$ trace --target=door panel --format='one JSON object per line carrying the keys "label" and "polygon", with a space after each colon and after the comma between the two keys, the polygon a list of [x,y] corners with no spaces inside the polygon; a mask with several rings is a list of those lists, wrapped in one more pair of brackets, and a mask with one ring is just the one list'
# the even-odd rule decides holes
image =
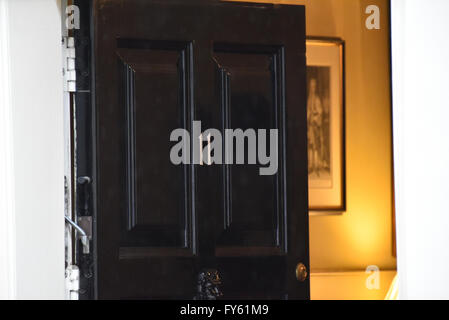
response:
{"label": "door panel", "polygon": [[[308,268],[308,245],[305,60],[304,7],[203,1],[193,1],[95,0],[93,4],[95,74],[96,146],[96,218],[97,294],[99,298],[174,298],[191,299],[196,295],[198,274],[204,269],[217,269],[222,279],[223,298],[309,298],[309,279],[299,283],[295,278],[296,263],[302,262]],[[170,160],[170,132],[182,127],[192,134],[192,120],[201,120],[202,130],[217,128],[224,134],[224,129],[277,129],[278,171],[272,175],[259,175],[260,164],[248,163],[249,152],[247,143],[244,164],[199,165],[189,164],[173,165]],[[269,133],[266,143],[260,146],[269,151]]]}
{"label": "door panel", "polygon": [[[222,194],[224,203],[223,219],[224,223],[224,231],[218,236],[216,255],[260,255],[281,254],[285,247],[283,231],[286,216],[282,206],[283,202],[283,192],[279,188],[281,180],[285,178],[282,173],[273,175],[260,175],[258,166],[251,164],[239,164],[234,147],[233,152],[229,156],[236,165],[225,165],[223,171],[224,190]],[[283,75],[281,71],[284,66],[281,59],[282,53],[282,48],[268,48],[264,46],[232,45],[214,44],[214,59],[219,70],[218,79],[222,98],[222,133],[227,129],[242,129],[245,133],[247,129],[278,129],[282,132],[285,128],[279,126],[278,120],[283,108],[278,98],[283,89],[282,84]],[[250,136],[245,142],[245,163],[255,163],[255,159],[250,159],[248,153],[248,140],[253,139],[256,145],[257,130],[254,136]],[[283,161],[282,150],[278,150],[279,163]],[[264,149],[269,150],[269,138]]]}
{"label": "door panel", "polygon": [[120,89],[126,113],[126,131],[123,132],[126,139],[126,182],[127,186],[126,195],[127,210],[122,223],[122,236],[120,256],[126,256],[132,253],[140,252],[152,255],[160,255],[162,248],[180,253],[180,249],[189,249],[183,254],[193,254],[195,237],[192,232],[193,211],[191,207],[192,199],[193,182],[187,166],[174,166],[165,158],[154,154],[169,155],[170,149],[166,133],[175,128],[188,128],[190,114],[193,107],[187,96],[194,84],[190,80],[190,60],[192,48],[190,43],[174,42],[157,42],[138,40],[118,39],[118,52],[121,82]]}

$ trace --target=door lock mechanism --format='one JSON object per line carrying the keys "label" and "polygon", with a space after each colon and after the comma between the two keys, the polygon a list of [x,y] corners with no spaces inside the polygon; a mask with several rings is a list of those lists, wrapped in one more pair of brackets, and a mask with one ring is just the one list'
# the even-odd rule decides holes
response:
{"label": "door lock mechanism", "polygon": [[65,221],[73,227],[77,232],[77,234],[79,238],[81,241],[83,248],[83,253],[85,254],[89,254],[90,252],[89,236],[88,235],[79,225],[69,218],[70,217],[65,216]]}

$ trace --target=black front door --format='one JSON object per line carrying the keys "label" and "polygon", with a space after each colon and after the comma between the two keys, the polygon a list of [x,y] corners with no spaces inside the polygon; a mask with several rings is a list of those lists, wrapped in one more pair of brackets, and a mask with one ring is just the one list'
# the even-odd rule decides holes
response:
{"label": "black front door", "polygon": [[[97,294],[99,298],[138,298],[183,299],[219,297],[229,299],[238,298],[309,299],[308,227],[305,80],[305,7],[258,4],[190,1],[98,0],[93,2],[93,38],[95,70],[95,163]],[[204,130],[214,128],[225,136],[225,129],[242,129],[245,133],[243,159],[239,158],[237,147],[232,147],[232,162],[210,164],[212,157],[226,159],[225,147],[211,151],[211,140]],[[273,144],[277,155],[276,163],[249,160],[263,148],[267,156]],[[186,161],[177,164],[170,156],[174,146],[185,138],[180,154]],[[210,281],[220,290],[206,292],[203,285]],[[170,139],[174,129],[186,129],[186,134]],[[270,129],[277,129],[276,141],[270,141]],[[202,144],[195,129],[199,124],[201,120]],[[256,141],[246,129],[255,129]],[[256,150],[250,146],[255,140],[258,144]],[[265,138],[257,133],[265,128]],[[214,281],[221,278],[221,286]]]}

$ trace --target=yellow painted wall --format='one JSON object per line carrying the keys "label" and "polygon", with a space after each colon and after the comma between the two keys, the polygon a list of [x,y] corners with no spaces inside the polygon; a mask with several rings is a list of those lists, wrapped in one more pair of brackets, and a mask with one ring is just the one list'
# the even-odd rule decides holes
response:
{"label": "yellow painted wall", "polygon": [[[396,261],[392,253],[393,242],[392,229],[392,194],[390,90],[389,57],[388,0],[287,0],[281,1],[271,0],[259,0],[253,2],[264,2],[290,4],[306,4],[307,35],[339,37],[346,41],[346,108],[347,192],[347,212],[339,216],[310,216],[310,251],[312,272],[363,270],[369,265],[377,265],[381,270],[396,269]],[[381,30],[366,30],[365,25],[365,8],[371,4],[378,5],[381,11]]]}

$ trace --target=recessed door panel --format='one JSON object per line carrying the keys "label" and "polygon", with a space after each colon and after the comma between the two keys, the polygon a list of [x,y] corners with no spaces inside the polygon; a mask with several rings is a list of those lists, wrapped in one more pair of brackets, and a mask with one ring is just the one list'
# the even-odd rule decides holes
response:
{"label": "recessed door panel", "polygon": [[[123,133],[126,137],[126,209],[121,226],[122,234],[120,253],[122,258],[138,252],[142,254],[159,255],[162,248],[189,249],[193,255],[195,237],[192,232],[193,228],[192,194],[193,182],[187,165],[174,166],[169,160],[170,146],[167,142],[172,130],[179,128],[188,128],[192,105],[189,99],[192,84],[190,80],[191,65],[190,60],[192,52],[190,43],[131,39],[119,39],[117,52],[120,78],[120,88],[126,124],[126,129]],[[174,250],[172,254],[179,254],[180,250]]]}
{"label": "recessed door panel", "polygon": [[[281,183],[285,179],[282,169],[284,155],[281,147],[284,128],[280,120],[285,110],[282,99],[283,91],[283,48],[253,45],[231,44],[214,44],[214,59],[217,65],[217,80],[221,95],[222,120],[222,131],[229,129],[236,130],[241,129],[244,134],[244,159],[239,161],[237,154],[237,145],[243,141],[233,136],[233,147],[232,154],[228,154],[232,164],[224,164],[222,177],[224,185],[223,200],[223,218],[224,230],[219,237],[217,245],[217,255],[224,256],[283,254],[285,249],[284,234],[285,213],[283,205],[285,199]],[[277,130],[276,149],[276,171],[271,175],[261,175],[260,166],[257,161],[260,145],[259,131],[265,131],[264,154],[270,151],[270,131],[273,129]]]}

